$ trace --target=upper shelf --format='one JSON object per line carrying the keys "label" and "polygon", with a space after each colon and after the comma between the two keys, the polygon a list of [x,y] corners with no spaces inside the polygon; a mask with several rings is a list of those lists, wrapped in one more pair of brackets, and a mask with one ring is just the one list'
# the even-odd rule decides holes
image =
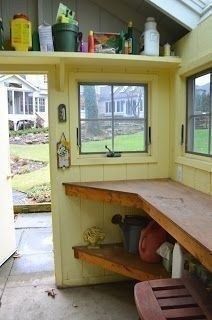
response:
{"label": "upper shelf", "polygon": [[167,69],[174,69],[179,67],[181,63],[181,59],[178,57],[158,57],[152,56],[132,55],[112,54],[90,53],[66,52],[35,52],[31,51],[29,52],[7,51],[0,51],[0,65],[49,65],[58,65],[63,64],[72,66],[77,67],[87,66],[104,67],[123,67],[127,68],[131,67],[142,68],[140,67]]}

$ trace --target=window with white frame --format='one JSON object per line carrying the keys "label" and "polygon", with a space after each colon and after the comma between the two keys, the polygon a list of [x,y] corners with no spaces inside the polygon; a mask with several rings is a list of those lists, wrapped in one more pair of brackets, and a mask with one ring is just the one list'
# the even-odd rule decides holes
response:
{"label": "window with white frame", "polygon": [[38,104],[38,98],[36,96],[35,101],[35,112],[38,112],[39,109]]}
{"label": "window with white frame", "polygon": [[37,97],[35,99],[35,112],[45,112],[45,100],[47,99],[43,98]]}
{"label": "window with white frame", "polygon": [[[112,84],[108,83],[104,84],[82,83],[78,83],[79,97],[79,120],[78,143],[80,154],[106,153],[105,144],[113,151],[126,152],[147,152],[147,130],[148,126],[147,119],[147,92],[148,88],[146,84]],[[127,112],[127,108],[130,104],[130,113]],[[82,103],[84,107],[84,113],[82,113]],[[141,106],[145,106],[141,112]]]}
{"label": "window with white frame", "polygon": [[39,98],[39,112],[45,112],[45,98]]}
{"label": "window with white frame", "polygon": [[187,79],[187,123],[186,146],[186,152],[201,155],[208,156],[212,157],[212,103],[211,99],[212,83],[212,70],[207,70],[197,74],[193,75]]}

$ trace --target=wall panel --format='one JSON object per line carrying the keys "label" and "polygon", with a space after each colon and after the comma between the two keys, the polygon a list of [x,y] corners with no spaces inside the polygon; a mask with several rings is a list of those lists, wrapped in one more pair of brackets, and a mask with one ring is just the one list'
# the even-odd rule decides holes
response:
{"label": "wall panel", "polygon": [[0,6],[1,10],[1,16],[3,20],[4,30],[5,39],[9,39],[10,35],[10,22],[14,15],[15,14],[19,13],[23,13],[27,15],[30,19],[32,23],[32,29],[36,28],[38,19],[38,7],[37,0],[26,0],[18,1],[6,0],[8,1],[1,0]]}
{"label": "wall panel", "polygon": [[[172,165],[172,178],[177,180],[189,186],[206,193],[212,194],[212,159],[207,157],[194,155],[190,156],[184,152],[185,145],[181,146],[180,143],[180,136],[181,124],[186,124],[186,76],[194,74],[199,71],[202,71],[212,66],[210,56],[212,52],[212,43],[210,39],[210,31],[212,27],[212,16],[210,16],[196,27],[194,30],[181,39],[176,44],[176,52],[182,59],[182,67],[187,73],[178,75],[173,82],[173,86],[175,90],[175,99],[174,103],[175,107],[175,131],[173,131],[172,140],[172,144],[173,148],[169,150],[174,154]],[[182,167],[182,175],[178,173],[180,172]]]}

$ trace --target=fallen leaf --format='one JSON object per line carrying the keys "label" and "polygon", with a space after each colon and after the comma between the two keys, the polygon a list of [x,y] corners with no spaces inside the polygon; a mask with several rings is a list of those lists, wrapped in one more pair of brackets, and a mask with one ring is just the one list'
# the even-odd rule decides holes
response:
{"label": "fallen leaf", "polygon": [[55,289],[52,289],[44,291],[47,292],[48,296],[52,296],[50,297],[55,298],[56,294],[54,290]]}

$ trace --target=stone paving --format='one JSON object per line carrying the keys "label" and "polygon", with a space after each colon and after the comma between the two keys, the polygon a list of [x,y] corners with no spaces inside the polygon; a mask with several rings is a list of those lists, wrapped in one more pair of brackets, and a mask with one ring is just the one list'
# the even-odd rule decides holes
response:
{"label": "stone paving", "polygon": [[13,190],[12,193],[13,199],[13,203],[14,205],[27,204],[29,201],[29,199],[27,198],[25,193],[19,191]]}
{"label": "stone paving", "polygon": [[[20,256],[16,258],[11,258],[0,267],[0,320],[86,320],[137,320],[138,316],[136,310],[133,297],[133,283],[129,282],[70,288],[59,290],[55,286],[52,236],[51,217],[51,213],[37,213],[33,214],[19,214],[16,219],[15,224],[16,229],[17,249]],[[55,299],[48,295],[48,291],[53,289],[56,294]]]}

